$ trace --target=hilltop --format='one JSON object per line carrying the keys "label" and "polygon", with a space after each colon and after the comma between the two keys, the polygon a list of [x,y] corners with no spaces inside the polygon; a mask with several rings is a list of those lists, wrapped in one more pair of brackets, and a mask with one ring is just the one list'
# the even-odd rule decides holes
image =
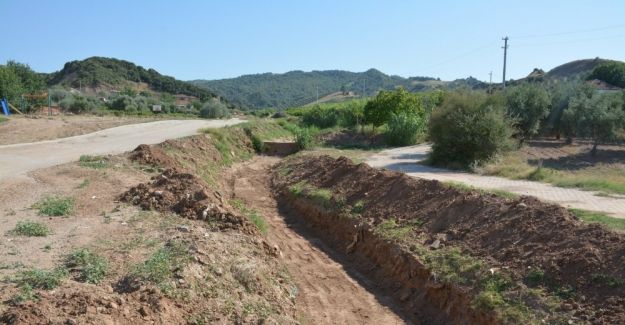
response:
{"label": "hilltop", "polygon": [[269,73],[246,75],[235,78],[216,80],[196,80],[190,81],[192,84],[210,89],[227,98],[232,102],[251,109],[257,109],[270,107],[282,108],[305,105],[327,96],[331,96],[336,100],[336,92],[344,93],[346,98],[374,96],[379,90],[385,90],[403,87],[410,91],[422,91],[440,88],[479,87],[485,84],[473,78],[461,79],[450,82],[431,77],[415,77],[405,78],[400,76],[388,75],[376,69],[370,69],[364,72],[353,72],[338,70],[314,71],[309,72],[299,71],[292,71],[281,74]]}
{"label": "hilltop", "polygon": [[146,69],[131,62],[113,58],[99,57],[91,57],[86,59],[67,62],[61,70],[48,75],[48,85],[80,88],[87,92],[94,92],[116,90],[121,90],[125,88],[130,88],[139,91],[150,91],[193,96],[204,99],[216,96],[213,92],[176,79],[170,76],[163,75],[153,69]]}

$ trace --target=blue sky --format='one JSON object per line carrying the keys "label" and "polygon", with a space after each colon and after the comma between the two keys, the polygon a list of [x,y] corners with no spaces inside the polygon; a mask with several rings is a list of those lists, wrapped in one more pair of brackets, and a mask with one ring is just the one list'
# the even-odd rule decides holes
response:
{"label": "blue sky", "polygon": [[501,81],[503,35],[510,36],[508,75],[512,79],[525,76],[535,67],[547,69],[575,59],[600,57],[625,60],[625,1],[394,1],[347,0],[231,1],[140,1],[62,1],[0,0],[2,22],[0,62],[11,59],[27,63],[36,71],[51,72],[60,69],[65,62],[95,56],[114,57],[131,61],[181,79],[219,79],[254,73],[336,69],[359,71],[375,68],[387,73],[405,76],[432,76],[447,80],[471,76],[487,81],[489,71],[493,71],[493,80]]}

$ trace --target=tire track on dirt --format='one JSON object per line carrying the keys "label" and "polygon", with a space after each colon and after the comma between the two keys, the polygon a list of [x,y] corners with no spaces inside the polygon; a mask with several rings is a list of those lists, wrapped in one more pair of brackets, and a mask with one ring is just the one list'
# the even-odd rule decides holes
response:
{"label": "tire track on dirt", "polygon": [[261,213],[269,225],[268,239],[280,248],[290,272],[298,286],[297,304],[303,319],[303,323],[318,324],[406,324],[404,320],[394,312],[391,299],[373,291],[373,285],[367,289],[361,285],[364,279],[354,279],[348,273],[349,265],[342,265],[326,253],[331,251],[316,239],[310,240],[294,230],[279,213],[277,203],[273,198],[269,185],[269,168],[280,159],[270,157],[257,157],[250,161],[234,167],[225,176],[232,188],[231,197],[244,200],[247,205]]}

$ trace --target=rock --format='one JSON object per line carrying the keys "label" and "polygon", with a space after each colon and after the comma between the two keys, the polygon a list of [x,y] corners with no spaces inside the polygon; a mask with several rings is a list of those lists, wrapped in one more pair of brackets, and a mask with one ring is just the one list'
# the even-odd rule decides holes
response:
{"label": "rock", "polygon": [[142,306],[139,310],[139,313],[144,317],[148,315],[149,313],[149,312],[146,306]]}
{"label": "rock", "polygon": [[572,305],[568,303],[565,303],[561,305],[561,309],[564,311],[569,311],[573,310],[573,306]]}
{"label": "rock", "polygon": [[117,309],[118,307],[118,305],[117,304],[113,302],[109,302],[107,306],[108,307],[112,309]]}
{"label": "rock", "polygon": [[430,248],[435,249],[441,248],[440,247],[441,241],[438,239],[436,239],[431,245],[430,243]]}
{"label": "rock", "polygon": [[219,267],[216,268],[212,271],[218,276],[222,276],[223,274],[223,269]]}
{"label": "rock", "polygon": [[178,227],[177,225],[177,230],[183,232],[191,232],[191,230],[189,226],[183,225],[179,225]]}

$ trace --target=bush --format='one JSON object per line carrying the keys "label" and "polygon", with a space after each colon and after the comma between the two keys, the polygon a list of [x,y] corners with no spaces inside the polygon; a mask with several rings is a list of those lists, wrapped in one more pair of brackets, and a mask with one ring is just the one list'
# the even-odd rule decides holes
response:
{"label": "bush", "polygon": [[315,129],[311,128],[299,128],[295,130],[295,132],[296,144],[300,150],[304,150],[312,147],[314,143],[314,137]]}
{"label": "bush", "polygon": [[49,228],[45,224],[37,222],[31,221],[19,221],[16,226],[11,232],[17,235],[32,237],[42,237],[47,236],[50,232]]}
{"label": "bush", "polygon": [[398,113],[392,113],[388,123],[387,130],[385,134],[388,143],[392,145],[411,145],[416,143],[419,136],[425,132],[425,121],[419,118],[413,113],[402,112]]}
{"label": "bush", "polygon": [[227,106],[216,99],[212,99],[205,103],[200,110],[200,116],[203,118],[207,118],[212,119],[228,117],[229,113]]}
{"label": "bush", "polygon": [[305,125],[310,126],[315,126],[321,129],[333,127],[338,124],[339,118],[337,110],[332,107],[315,105],[311,108],[304,111],[302,115],[302,121]]}
{"label": "bush", "polygon": [[431,164],[453,167],[466,168],[473,164],[480,164],[489,160],[496,155],[512,148],[511,136],[513,133],[513,129],[505,115],[504,110],[495,98],[476,93],[463,92],[448,94],[444,100],[441,107],[433,113],[430,121],[429,132],[430,139],[433,143],[430,158]]}
{"label": "bush", "polygon": [[367,122],[372,124],[376,127],[380,126],[388,122],[392,114],[402,112],[415,114],[418,118],[425,119],[425,109],[423,105],[422,99],[419,95],[410,93],[404,89],[402,88],[392,91],[382,91],[373,99],[368,102],[364,107],[364,117]]}
{"label": "bush", "polygon": [[125,111],[129,112],[130,111],[136,111],[139,109],[138,108],[132,97],[124,95],[121,95],[113,100],[109,105],[110,109],[114,110]]}

